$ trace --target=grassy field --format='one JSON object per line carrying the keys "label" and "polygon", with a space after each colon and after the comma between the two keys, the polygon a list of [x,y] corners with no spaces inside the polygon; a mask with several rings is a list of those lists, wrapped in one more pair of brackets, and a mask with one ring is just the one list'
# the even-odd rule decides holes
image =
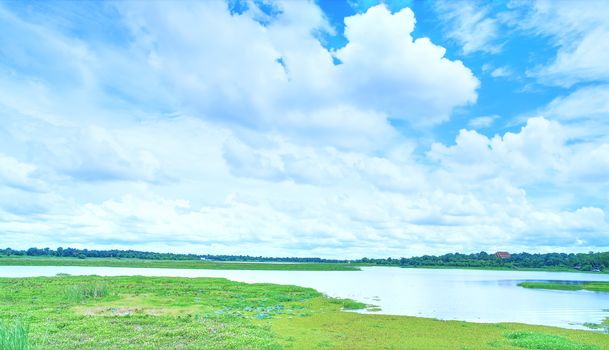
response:
{"label": "grassy field", "polygon": [[539,282],[523,282],[518,285],[526,288],[543,289],[564,290],[569,290],[573,291],[580,290],[587,290],[601,292],[609,292],[609,282],[586,282],[574,284],[568,283]]}
{"label": "grassy field", "polygon": [[333,263],[257,263],[235,262],[223,262],[192,260],[155,260],[133,259],[103,258],[88,258],[84,259],[61,257],[0,256],[0,266],[92,266],[115,267],[154,268],[202,269],[227,270],[283,270],[306,271],[356,271],[360,268],[349,264]]}
{"label": "grassy field", "polygon": [[596,350],[609,349],[609,335],[590,331],[577,331],[546,327],[515,324],[480,324],[409,317],[361,314],[341,310],[362,308],[366,305],[352,301],[325,297],[315,290],[300,287],[266,284],[245,284],[222,279],[200,278],[195,279],[146,277],[57,276],[57,277],[13,279],[0,278],[0,349],[306,349],[523,349]]}

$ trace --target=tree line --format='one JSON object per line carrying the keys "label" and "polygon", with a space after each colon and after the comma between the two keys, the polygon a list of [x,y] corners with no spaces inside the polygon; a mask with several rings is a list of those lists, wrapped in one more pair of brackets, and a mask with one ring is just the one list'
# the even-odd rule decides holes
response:
{"label": "tree line", "polygon": [[9,256],[71,257],[76,258],[116,258],[135,259],[158,260],[196,260],[231,261],[272,262],[298,262],[321,263],[345,263],[349,262],[348,260],[326,259],[315,257],[271,257],[240,255],[222,255],[200,254],[188,254],[162,253],[132,250],[97,250],[87,249],[65,248],[60,247],[56,249],[32,247],[26,250],[19,250],[8,248],[4,249],[0,249],[0,255]]}
{"label": "tree line", "polygon": [[26,250],[17,250],[9,248],[4,249],[0,249],[0,255],[11,256],[30,256],[53,257],[95,258],[121,258],[136,259],[159,260],[196,260],[200,259],[198,255],[192,254],[159,253],[133,250],[93,250],[87,249],[65,248],[59,247],[56,249],[32,247]]}
{"label": "tree line", "polygon": [[398,265],[408,267],[461,267],[484,268],[511,268],[515,269],[526,268],[571,269],[585,271],[601,271],[604,269],[609,269],[609,252],[597,253],[548,253],[542,254],[520,253],[513,254],[508,258],[499,258],[495,254],[491,254],[484,252],[470,254],[452,253],[439,256],[427,255],[417,257],[394,259],[396,258],[378,259],[372,259],[364,258],[358,261],[365,264],[384,265]]}
{"label": "tree line", "polygon": [[585,271],[596,271],[609,270],[609,252],[587,253],[548,253],[542,254],[520,253],[513,254],[508,258],[501,259],[495,255],[484,252],[469,254],[453,253],[437,256],[429,255],[407,258],[365,258],[355,260],[339,259],[327,259],[315,257],[270,257],[243,255],[182,254],[152,252],[132,250],[101,250],[66,248],[60,247],[56,249],[32,247],[26,250],[20,250],[8,248],[0,250],[0,255],[7,256],[32,256],[90,258],[115,258],[161,260],[199,260],[230,261],[273,262],[339,263],[349,263],[373,265],[388,265],[408,267],[460,267],[483,268],[511,268],[515,269],[524,268],[571,269]]}

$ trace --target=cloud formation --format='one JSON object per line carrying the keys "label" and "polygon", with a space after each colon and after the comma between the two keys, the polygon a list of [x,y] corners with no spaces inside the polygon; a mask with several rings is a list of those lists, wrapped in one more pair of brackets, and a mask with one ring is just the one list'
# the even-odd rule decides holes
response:
{"label": "cloud formation", "polygon": [[[609,192],[609,149],[606,130],[606,84],[583,87],[552,96],[548,101],[518,115],[524,122],[512,128],[504,124],[502,111],[474,110],[486,85],[466,59],[477,54],[500,54],[496,31],[501,29],[490,9],[465,6],[470,18],[448,18],[463,35],[451,37],[462,45],[463,57],[419,32],[413,10],[374,6],[345,17],[342,34],[314,2],[280,1],[263,8],[251,3],[246,10],[236,11],[223,2],[180,3],[176,2],[89,4],[75,13],[105,13],[93,22],[113,32],[107,37],[69,11],[49,11],[26,17],[28,10],[10,5],[0,5],[1,35],[21,38],[1,47],[0,69],[0,244],[14,247],[47,246],[113,247],[215,253],[340,257],[399,256],[485,249],[586,250],[609,246],[606,199]],[[344,36],[346,44],[338,48],[326,48],[319,39],[322,31]],[[532,16],[523,31],[559,37],[558,29],[537,29],[541,24]],[[561,85],[590,80],[585,73],[561,74]],[[548,84],[549,71],[535,64],[539,84]]]}
{"label": "cloud formation", "polygon": [[501,44],[498,43],[500,32],[500,22],[490,14],[489,6],[484,6],[474,1],[470,2],[460,1],[458,2],[441,0],[435,2],[435,8],[448,29],[447,33],[447,37],[457,42],[461,47],[462,52],[467,55],[475,52],[498,53],[501,49]]}
{"label": "cloud formation", "polygon": [[544,83],[568,87],[580,82],[590,82],[605,81],[609,79],[609,68],[606,63],[609,59],[609,43],[605,39],[609,33],[609,9],[603,1],[589,1],[581,3],[565,1],[555,1],[540,0],[540,1],[519,3],[515,10],[527,13],[519,20],[515,17],[512,24],[522,29],[550,38],[557,48],[557,52],[554,58],[547,63],[531,69],[531,73],[541,78]]}

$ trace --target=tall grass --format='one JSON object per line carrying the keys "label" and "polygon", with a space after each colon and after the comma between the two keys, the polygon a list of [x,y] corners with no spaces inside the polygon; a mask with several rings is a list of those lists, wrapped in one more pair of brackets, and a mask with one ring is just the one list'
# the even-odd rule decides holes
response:
{"label": "tall grass", "polygon": [[18,319],[12,323],[5,322],[0,320],[0,350],[29,350],[33,349],[29,340],[29,325]]}
{"label": "tall grass", "polygon": [[71,302],[77,303],[81,303],[87,300],[92,299],[97,299],[105,297],[109,295],[109,289],[107,284],[103,283],[96,283],[94,284],[83,284],[68,286],[65,291],[65,295],[67,300]]}

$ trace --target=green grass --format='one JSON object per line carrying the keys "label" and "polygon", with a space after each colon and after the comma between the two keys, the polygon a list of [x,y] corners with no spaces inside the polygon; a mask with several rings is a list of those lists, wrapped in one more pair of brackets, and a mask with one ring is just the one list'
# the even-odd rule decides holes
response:
{"label": "green grass", "polygon": [[398,316],[359,314],[334,311],[318,312],[308,317],[291,319],[281,319],[273,321],[273,328],[280,337],[280,344],[286,349],[308,349],[317,348],[346,349],[506,349],[522,349],[521,345],[508,338],[508,334],[521,332],[538,334],[544,336],[529,340],[529,344],[536,349],[555,349],[546,346],[548,337],[560,337],[566,343],[597,350],[609,348],[609,335],[588,331],[577,331],[538,326],[515,324],[480,324],[455,321],[444,321],[422,318]]}
{"label": "green grass", "polygon": [[0,350],[31,350],[29,338],[29,326],[17,318],[13,323],[0,320]]}
{"label": "green grass", "polygon": [[479,324],[455,321],[441,321],[432,319],[347,312],[342,310],[362,308],[367,305],[346,299],[329,298],[312,289],[285,285],[239,283],[217,278],[197,278],[66,276],[14,279],[0,278],[0,315],[4,329],[15,329],[15,319],[26,319],[29,327],[22,326],[32,350],[105,349],[353,349],[522,349],[524,344],[531,349],[553,349],[547,344],[571,346],[557,349],[609,350],[609,335],[590,331],[581,331],[517,324]]}
{"label": "green grass", "polygon": [[583,290],[587,290],[601,292],[609,292],[609,282],[586,282],[574,284],[570,283],[543,282],[542,282],[523,282],[518,285],[525,288],[541,289],[564,290],[572,291]]}
{"label": "green grass", "polygon": [[506,335],[506,336],[514,346],[526,349],[541,350],[551,349],[552,350],[598,350],[600,349],[597,345],[584,344],[575,342],[560,336],[556,336],[533,332],[513,332]]}
{"label": "green grass", "polygon": [[0,255],[0,266],[89,266],[112,267],[156,268],[200,269],[229,270],[283,270],[306,271],[357,271],[361,268],[349,264],[335,263],[257,263],[235,262],[223,262],[192,260],[156,260],[134,259],[102,258],[90,258],[82,259],[76,258],[54,257],[4,256]]}

